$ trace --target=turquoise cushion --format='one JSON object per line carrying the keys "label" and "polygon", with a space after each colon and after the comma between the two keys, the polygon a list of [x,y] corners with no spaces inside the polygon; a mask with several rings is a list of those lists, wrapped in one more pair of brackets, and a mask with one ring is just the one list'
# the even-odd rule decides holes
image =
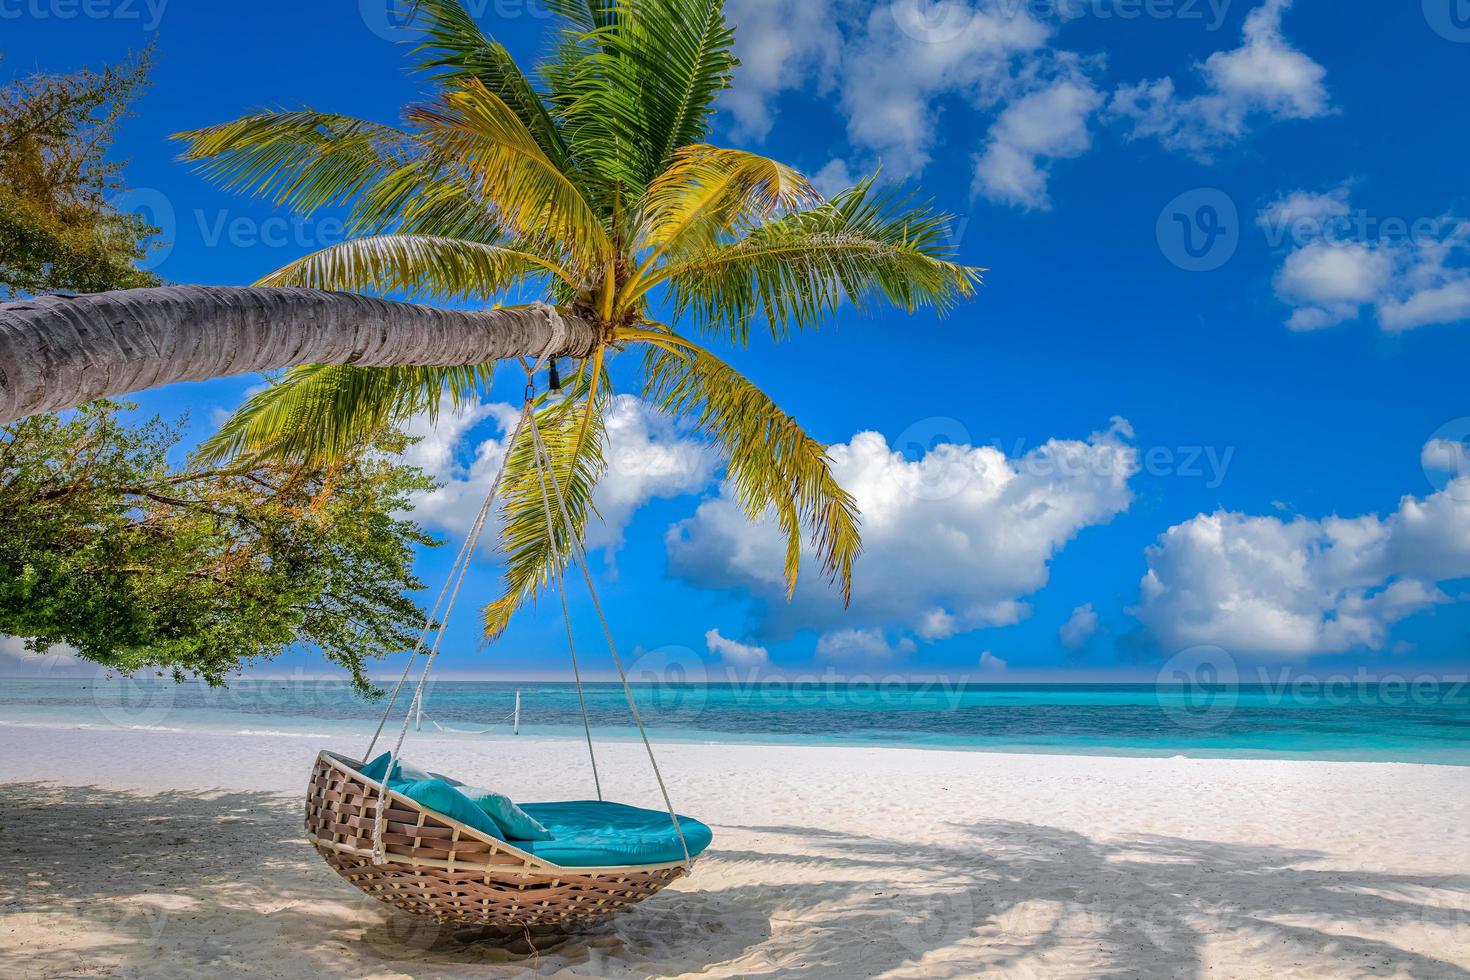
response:
{"label": "turquoise cushion", "polygon": [[552,839],[552,834],[540,823],[503,794],[490,790],[458,783],[456,788],[495,821],[508,839],[514,841],[544,841]]}
{"label": "turquoise cushion", "polygon": [[428,808],[469,826],[499,840],[507,839],[494,820],[465,795],[444,781],[436,779],[422,780],[396,780],[389,783],[390,789]]}
{"label": "turquoise cushion", "polygon": [[[408,763],[400,757],[395,768],[393,779],[398,780],[417,781],[435,778],[442,778],[426,772]],[[391,753],[385,752],[362,767],[359,771],[362,775],[376,782],[382,782],[384,775],[387,771]]]}
{"label": "turquoise cushion", "polygon": [[[666,863],[682,861],[684,853],[667,812],[643,809],[621,804],[595,801],[525,803],[522,810],[546,827],[552,836],[551,840],[516,842],[516,846],[552,863],[568,867],[604,867]],[[692,858],[708,848],[712,838],[711,828],[699,821],[680,815],[679,822]]]}

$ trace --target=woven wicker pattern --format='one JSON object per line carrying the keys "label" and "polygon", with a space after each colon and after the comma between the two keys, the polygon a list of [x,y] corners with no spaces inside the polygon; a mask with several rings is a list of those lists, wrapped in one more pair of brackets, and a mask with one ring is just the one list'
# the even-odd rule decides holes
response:
{"label": "woven wicker pattern", "polygon": [[373,826],[381,790],[354,771],[359,763],[322,752],[313,769],[306,802],[306,828],[314,846],[341,876],[371,896],[411,913],[448,921],[514,927],[579,924],[607,916],[651,896],[685,872],[679,865],[623,869],[559,868],[448,818],[424,810],[412,801],[390,792],[384,838],[385,864],[373,864]]}

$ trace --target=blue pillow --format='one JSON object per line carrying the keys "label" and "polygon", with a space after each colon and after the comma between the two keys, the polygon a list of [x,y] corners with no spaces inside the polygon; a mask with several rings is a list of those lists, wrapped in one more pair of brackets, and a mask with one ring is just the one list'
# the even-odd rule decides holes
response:
{"label": "blue pillow", "polygon": [[[359,769],[360,774],[376,782],[382,782],[388,769],[391,753],[385,752]],[[400,756],[394,771],[392,780],[419,781],[436,777],[406,762]]]}
{"label": "blue pillow", "polygon": [[494,820],[465,795],[444,781],[438,779],[391,781],[390,789],[428,808],[469,826],[498,840],[505,841],[506,837]]}
{"label": "blue pillow", "polygon": [[505,795],[488,789],[460,784],[457,790],[494,820],[509,840],[534,841],[548,841],[554,839],[554,835],[539,822],[524,811]]}

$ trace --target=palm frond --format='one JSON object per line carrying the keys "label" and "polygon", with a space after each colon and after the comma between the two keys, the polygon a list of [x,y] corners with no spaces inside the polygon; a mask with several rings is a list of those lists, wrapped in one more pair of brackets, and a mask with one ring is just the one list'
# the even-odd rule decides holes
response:
{"label": "palm frond", "polygon": [[[483,608],[485,637],[492,640],[503,632],[516,610],[539,594],[557,571],[572,559],[574,543],[584,540],[588,522],[596,514],[591,495],[604,470],[606,386],[594,393],[591,378],[583,374],[569,390],[567,399],[554,401],[543,396],[532,420],[544,443],[571,525],[564,520],[550,478],[543,483],[537,472],[535,443],[529,430],[510,448],[501,493],[501,549],[505,557],[504,585],[501,596]],[[589,423],[583,433],[584,415],[575,408],[586,403]]]}
{"label": "palm frond", "polygon": [[796,170],[765,157],[745,151],[699,144],[679,149],[668,167],[649,187],[642,202],[637,247],[650,250],[642,266],[649,269],[658,258],[676,259],[711,250],[733,231],[750,229],[775,214],[817,204],[821,197]]}
{"label": "palm frond", "polygon": [[295,286],[326,290],[406,294],[410,298],[431,296],[446,300],[480,299],[494,300],[507,290],[534,277],[563,273],[558,266],[528,252],[445,237],[410,235],[380,235],[350,240],[310,254],[259,280],[258,286]]}
{"label": "palm frond", "polygon": [[422,411],[436,418],[446,392],[456,406],[489,387],[494,364],[448,368],[412,366],[369,368],[335,365],[307,365],[291,368],[264,390],[250,397],[195,453],[200,462],[216,462],[241,456],[304,465],[328,464],[369,441],[388,427]]}
{"label": "palm frond", "polygon": [[603,263],[613,251],[603,227],[576,185],[548,158],[526,126],[506,103],[476,79],[469,79],[463,89],[447,93],[435,104],[412,109],[408,117],[426,129],[420,138],[437,152],[458,162],[477,183],[484,198],[494,206],[498,219],[519,236],[545,239],[570,250],[584,267]]}
{"label": "palm frond", "polygon": [[[717,95],[729,86],[737,62],[731,53],[734,35],[724,16],[724,0],[621,0],[615,3],[586,0],[584,4],[566,3],[577,27],[562,45],[547,73],[572,151],[588,170],[615,181],[634,201],[669,163],[677,149],[706,140]],[[587,17],[574,16],[585,5]]]}
{"label": "palm frond", "polygon": [[927,306],[945,314],[960,298],[972,295],[983,270],[955,263],[947,237],[949,217],[913,200],[901,189],[875,190],[871,179],[817,207],[785,216],[754,229],[742,239],[666,265],[651,276],[647,284],[668,283],[678,316],[687,314],[700,329],[720,333],[744,344],[752,321],[763,317],[779,340],[793,330],[819,327],[846,302],[862,311],[879,298],[909,312]]}
{"label": "palm frond", "polygon": [[787,540],[786,569],[788,593],[796,588],[804,532],[829,580],[840,585],[845,601],[850,601],[852,566],[861,549],[857,502],[835,481],[825,447],[809,435],[750,381],[705,349],[664,329],[649,337],[633,337],[648,344],[645,353],[645,397],[670,416],[692,421],[696,429],[714,438],[726,459],[726,478],[744,512],[752,520],[760,520],[773,510]]}
{"label": "palm frond", "polygon": [[262,112],[221,124],[175,135],[188,145],[182,159],[199,163],[202,175],[228,190],[255,195],[304,214],[350,201],[372,182],[411,161],[417,152],[411,134],[394,127],[335,114],[303,110]]}
{"label": "palm frond", "polygon": [[574,168],[562,135],[535,88],[503,45],[486,35],[459,0],[417,0],[412,11],[425,37],[415,49],[420,67],[452,87],[460,87],[466,78],[475,78],[510,107],[534,137],[539,147],[559,169],[570,174]]}

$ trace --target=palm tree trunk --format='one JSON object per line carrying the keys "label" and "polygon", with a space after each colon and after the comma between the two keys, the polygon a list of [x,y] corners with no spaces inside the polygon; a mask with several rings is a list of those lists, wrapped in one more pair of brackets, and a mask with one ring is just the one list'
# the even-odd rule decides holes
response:
{"label": "palm tree trunk", "polygon": [[520,356],[586,357],[600,340],[595,324],[576,317],[559,318],[546,305],[477,311],[448,310],[351,294],[291,288],[177,286],[62,297],[53,296],[0,304],[0,425],[31,414],[73,408],[98,398],[124,395],[161,385],[278,369],[299,364],[412,365],[455,366]]}

